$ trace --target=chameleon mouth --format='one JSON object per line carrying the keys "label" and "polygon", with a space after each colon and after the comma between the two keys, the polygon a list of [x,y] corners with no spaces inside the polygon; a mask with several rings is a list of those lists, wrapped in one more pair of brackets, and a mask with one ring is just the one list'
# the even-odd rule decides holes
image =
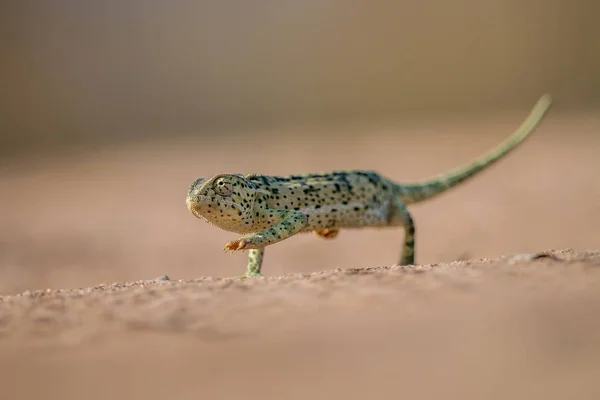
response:
{"label": "chameleon mouth", "polygon": [[189,195],[186,199],[186,203],[188,210],[194,214],[195,216],[200,217],[201,212],[207,205],[211,203],[210,198],[206,196],[193,195]]}
{"label": "chameleon mouth", "polygon": [[210,205],[217,207],[222,207],[224,206],[231,207],[243,212],[244,208],[240,205],[232,201],[225,199],[221,198],[217,200],[213,197],[202,195],[197,195],[193,196],[189,195],[191,196],[187,196],[186,201],[187,208],[197,217],[201,217],[202,211]]}
{"label": "chameleon mouth", "polygon": [[201,207],[200,204],[189,196],[186,199],[186,204],[189,211],[197,217],[200,217],[199,212]]}

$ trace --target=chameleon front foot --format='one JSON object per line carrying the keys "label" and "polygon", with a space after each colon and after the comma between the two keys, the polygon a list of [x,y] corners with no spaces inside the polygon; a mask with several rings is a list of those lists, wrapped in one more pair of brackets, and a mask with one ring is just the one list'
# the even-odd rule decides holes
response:
{"label": "chameleon front foot", "polygon": [[241,279],[245,279],[263,277],[263,275],[259,272],[246,272],[245,274],[237,276],[232,277],[232,279],[236,279],[237,280]]}
{"label": "chameleon front foot", "polygon": [[263,276],[262,273],[253,271],[248,271],[244,274],[239,276],[234,277],[237,279],[244,279],[261,277]]}

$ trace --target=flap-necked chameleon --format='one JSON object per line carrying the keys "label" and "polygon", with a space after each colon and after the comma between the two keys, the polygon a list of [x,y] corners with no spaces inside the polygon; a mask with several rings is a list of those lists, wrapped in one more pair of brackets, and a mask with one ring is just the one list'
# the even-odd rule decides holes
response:
{"label": "flap-necked chameleon", "polygon": [[403,266],[413,264],[415,259],[415,224],[407,205],[429,199],[456,186],[490,166],[513,150],[527,138],[540,123],[551,103],[551,95],[545,94],[538,101],[524,121],[509,138],[487,153],[468,164],[420,183],[398,184],[376,172],[368,171],[343,171],[284,176],[269,176],[257,174],[219,174],[208,179],[197,178],[189,188],[186,200],[187,207],[195,216],[226,231],[242,234],[240,238],[226,244],[225,251],[250,250],[245,277],[260,276],[264,253],[266,247],[304,232],[313,232],[320,237],[327,239],[335,238],[341,229],[376,227],[402,227],[404,231],[404,241],[398,263]]}

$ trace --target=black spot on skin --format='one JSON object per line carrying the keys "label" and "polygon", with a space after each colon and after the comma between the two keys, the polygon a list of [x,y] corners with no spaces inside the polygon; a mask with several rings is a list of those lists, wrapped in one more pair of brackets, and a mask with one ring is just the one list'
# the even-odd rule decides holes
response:
{"label": "black spot on skin", "polygon": [[320,209],[321,208],[321,204],[320,206],[319,204],[315,206],[315,209]]}

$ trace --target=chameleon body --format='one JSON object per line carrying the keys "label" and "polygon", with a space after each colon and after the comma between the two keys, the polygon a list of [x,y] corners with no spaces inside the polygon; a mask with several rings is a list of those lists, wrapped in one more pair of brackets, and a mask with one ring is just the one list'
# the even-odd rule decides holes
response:
{"label": "chameleon body", "polygon": [[486,154],[466,165],[421,183],[409,184],[398,184],[375,172],[365,171],[348,171],[288,176],[268,176],[256,174],[220,174],[208,179],[198,178],[190,186],[186,200],[187,207],[195,216],[224,230],[244,235],[238,239],[226,244],[225,251],[249,250],[248,264],[245,277],[260,276],[265,247],[304,232],[313,232],[321,238],[330,239],[335,238],[341,229],[362,228],[402,227],[404,231],[404,242],[399,259],[400,266],[414,264],[415,246],[415,224],[407,206],[433,197],[463,182],[491,165],[506,155],[530,135],[540,123],[551,102],[550,96],[546,94],[540,98],[523,123],[510,137]]}

